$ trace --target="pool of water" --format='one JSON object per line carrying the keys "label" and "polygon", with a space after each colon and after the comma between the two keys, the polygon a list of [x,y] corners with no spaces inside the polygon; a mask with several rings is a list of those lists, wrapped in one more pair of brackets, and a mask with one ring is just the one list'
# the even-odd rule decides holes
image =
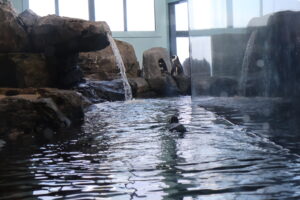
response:
{"label": "pool of water", "polygon": [[[95,106],[86,113],[86,119],[83,126],[62,137],[58,137],[49,144],[14,145],[6,144],[0,152],[0,200],[39,199],[47,200],[58,199],[113,199],[188,200],[192,199],[207,200],[227,200],[300,199],[300,163],[299,136],[297,126],[297,122],[287,106],[279,99],[202,98],[191,101],[190,97],[138,100],[127,102],[102,103]],[[170,116],[176,114],[180,120],[189,131],[183,135],[169,132],[165,127]]]}

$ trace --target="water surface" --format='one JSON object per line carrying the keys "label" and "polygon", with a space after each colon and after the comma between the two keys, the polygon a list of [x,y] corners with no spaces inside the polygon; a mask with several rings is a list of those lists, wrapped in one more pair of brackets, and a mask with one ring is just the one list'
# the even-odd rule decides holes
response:
{"label": "water surface", "polygon": [[[284,113],[276,115],[277,104],[282,104],[281,100],[259,99],[201,98],[192,102],[189,97],[176,98],[137,100],[130,102],[101,103],[95,106],[87,113],[86,121],[82,128],[57,139],[46,145],[25,145],[19,144],[17,149],[12,145],[7,144],[0,153],[0,200],[9,199],[42,199],[46,200],[61,199],[148,199],[154,200],[165,199],[229,200],[300,199],[300,176],[299,137],[296,128],[290,128],[286,124],[292,116],[287,117]],[[185,135],[168,132],[165,128],[168,118],[174,114],[178,115],[182,123],[187,127],[188,131]]]}

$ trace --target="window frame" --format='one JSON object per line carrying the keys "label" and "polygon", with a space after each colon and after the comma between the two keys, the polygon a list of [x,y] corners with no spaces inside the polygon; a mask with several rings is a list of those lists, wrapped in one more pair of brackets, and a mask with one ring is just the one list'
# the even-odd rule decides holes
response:
{"label": "window frame", "polygon": [[[144,37],[149,37],[149,35],[154,36],[152,35],[158,31],[157,20],[157,15],[158,17],[157,10],[157,5],[156,1],[158,0],[153,0],[154,6],[154,30],[152,31],[147,31],[149,30],[143,31],[144,30],[134,31],[128,31],[128,27],[127,10],[127,0],[123,0],[123,14],[124,26],[124,30],[122,31],[112,31],[116,33],[116,35],[119,35],[125,32],[126,33],[127,33],[129,37],[136,37],[137,33],[141,33],[141,32],[145,34]],[[91,21],[95,21],[95,14],[96,10],[95,5],[95,0],[88,0],[88,6],[89,20]],[[60,15],[59,8],[59,0],[53,0],[55,3],[55,13],[56,15]],[[29,7],[29,0],[23,0],[23,8],[28,9]]]}

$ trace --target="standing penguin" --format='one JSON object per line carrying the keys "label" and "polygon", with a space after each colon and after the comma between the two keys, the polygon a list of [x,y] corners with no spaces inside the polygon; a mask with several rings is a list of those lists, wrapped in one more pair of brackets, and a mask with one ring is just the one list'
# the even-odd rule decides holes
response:
{"label": "standing penguin", "polygon": [[172,62],[172,67],[171,74],[172,76],[179,75],[183,74],[184,72],[183,73],[183,68],[181,64],[178,56],[177,55],[173,55],[171,60]]}

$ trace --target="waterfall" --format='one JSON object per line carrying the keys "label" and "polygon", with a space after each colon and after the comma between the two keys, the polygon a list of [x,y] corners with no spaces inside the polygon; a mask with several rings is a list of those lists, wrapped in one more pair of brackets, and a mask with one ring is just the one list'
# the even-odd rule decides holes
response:
{"label": "waterfall", "polygon": [[109,33],[107,36],[111,45],[112,50],[116,59],[116,63],[118,67],[119,68],[123,83],[125,96],[125,100],[127,101],[132,99],[132,92],[131,87],[129,83],[127,78],[125,66],[123,61],[119,50],[113,38]]}
{"label": "waterfall", "polygon": [[258,33],[256,29],[255,31],[252,32],[246,47],[245,53],[242,66],[241,79],[240,77],[239,89],[240,95],[245,96],[246,96],[247,84],[248,79],[249,67],[251,63],[251,55],[253,55],[254,49],[254,45],[257,33]]}

